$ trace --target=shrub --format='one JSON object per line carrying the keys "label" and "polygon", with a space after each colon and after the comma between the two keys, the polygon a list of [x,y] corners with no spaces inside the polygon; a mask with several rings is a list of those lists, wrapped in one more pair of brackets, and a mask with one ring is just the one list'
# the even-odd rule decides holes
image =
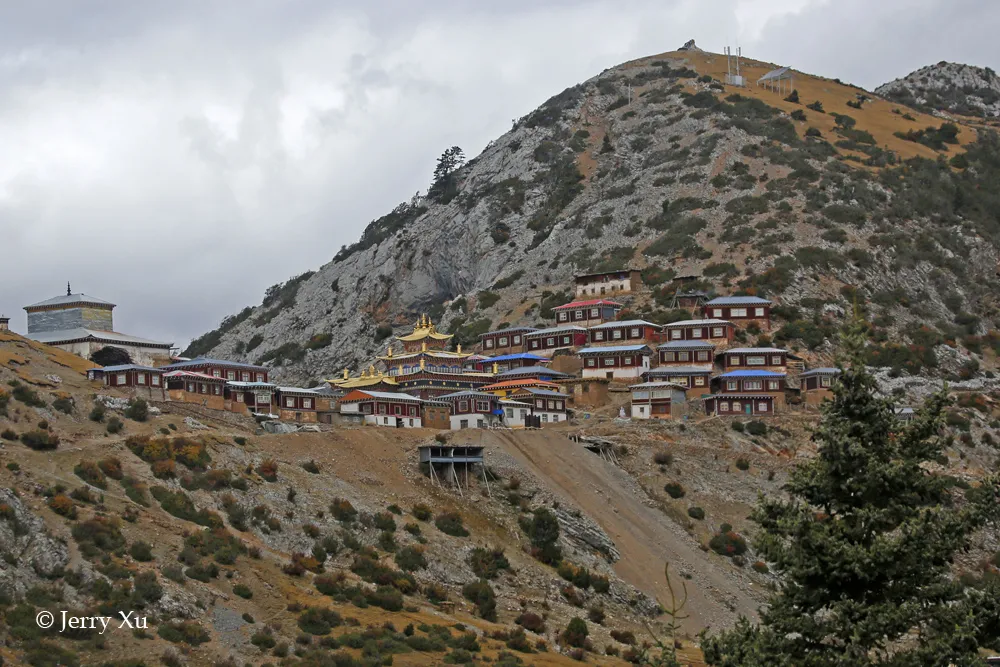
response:
{"label": "shrub", "polygon": [[82,461],[74,467],[74,473],[84,481],[93,486],[103,489],[107,489],[107,480],[104,473],[97,463],[90,461]]}
{"label": "shrub", "polygon": [[309,607],[298,616],[297,623],[300,630],[311,635],[328,635],[333,627],[337,627],[343,624],[343,620],[340,614],[332,609],[325,609],[317,607]]}
{"label": "shrub", "polygon": [[719,532],[710,539],[709,546],[712,550],[721,555],[729,557],[740,556],[746,552],[747,548],[745,539],[740,535],[732,530],[728,524],[723,524]]}
{"label": "shrub", "polygon": [[609,592],[610,588],[610,581],[608,577],[601,575],[591,575],[591,586],[596,593],[605,594]]}
{"label": "shrub", "polygon": [[807,105],[806,104],[807,108],[821,113],[825,113],[822,102],[817,100]]}
{"label": "shrub", "polygon": [[598,605],[593,605],[588,610],[588,617],[590,621],[599,625],[602,624],[605,617],[605,613],[604,608]]}
{"label": "shrub", "polygon": [[471,602],[476,605],[479,616],[485,620],[496,622],[497,619],[495,595],[493,589],[485,579],[466,584],[463,588],[463,596]]}
{"label": "shrub", "polygon": [[351,523],[357,518],[358,512],[348,500],[341,498],[335,498],[331,503],[329,509],[332,516],[336,520],[346,524]]}
{"label": "shrub", "polygon": [[661,465],[668,466],[673,463],[673,456],[671,453],[664,451],[657,451],[653,456],[653,460],[655,464]]}
{"label": "shrub", "polygon": [[410,572],[426,568],[428,564],[422,548],[413,546],[407,546],[396,551],[394,555],[394,559],[397,565],[403,570]]}
{"label": "shrub", "polygon": [[636,639],[633,632],[625,630],[611,630],[610,635],[614,640],[627,645],[636,645]]}
{"label": "shrub", "polygon": [[705,512],[703,508],[697,506],[693,506],[688,508],[687,512],[688,516],[694,519],[699,520],[703,520],[705,517]]}
{"label": "shrub", "polygon": [[88,556],[103,553],[122,553],[126,545],[126,541],[120,530],[117,520],[100,517],[96,517],[73,526],[71,533],[73,537],[78,543],[82,552]]}
{"label": "shrub", "polygon": [[469,533],[462,523],[462,518],[460,514],[454,511],[450,511],[439,514],[435,519],[435,525],[443,533],[456,537],[468,537]]}
{"label": "shrub", "polygon": [[561,635],[562,640],[566,645],[578,648],[585,648],[586,642],[589,632],[585,621],[578,617],[573,617]]}
{"label": "shrub", "polygon": [[521,527],[527,534],[532,545],[532,555],[541,562],[548,564],[558,563],[562,557],[561,551],[557,544],[560,532],[558,520],[554,513],[546,508],[537,508],[530,518],[519,520]]}
{"label": "shrub", "polygon": [[747,471],[750,467],[750,462],[746,458],[742,457],[738,457],[735,462],[735,466],[742,471]]}
{"label": "shrub", "polygon": [[432,516],[432,510],[426,504],[418,503],[411,508],[411,514],[420,521],[428,521]]}
{"label": "shrub", "polygon": [[766,435],[768,428],[765,422],[757,420],[746,423],[746,431],[750,434],[756,436],[761,436]]}
{"label": "shrub", "polygon": [[475,547],[469,555],[469,563],[472,570],[476,575],[482,579],[489,580],[496,578],[501,570],[510,570],[510,565],[504,554],[504,549],[497,547],[489,548]]}
{"label": "shrub", "polygon": [[141,562],[148,562],[154,560],[152,552],[151,545],[143,541],[135,541],[130,547],[129,552],[132,558]]}
{"label": "shrub", "polygon": [[544,634],[546,630],[545,622],[543,618],[537,614],[530,612],[523,612],[513,621],[526,630],[539,634]]}
{"label": "shrub", "polygon": [[11,429],[7,428],[0,432],[0,438],[10,441],[15,441],[19,439],[19,437],[17,433]]}
{"label": "shrub", "polygon": [[77,516],[77,511],[76,506],[72,499],[63,494],[57,494],[48,500],[48,505],[51,510],[56,513],[67,518],[75,520]]}
{"label": "shrub", "polygon": [[121,482],[127,497],[134,502],[145,507],[149,506],[148,488],[145,484],[131,477],[124,477]]}
{"label": "shrub", "polygon": [[59,441],[58,436],[46,431],[36,430],[23,433],[20,435],[21,442],[30,448],[37,451],[54,450],[58,447]]}
{"label": "shrub", "polygon": [[116,416],[112,416],[108,421],[106,429],[109,434],[116,434],[122,431],[124,427],[123,422]]}
{"label": "shrub", "polygon": [[320,474],[320,469],[318,465],[314,460],[310,460],[301,464],[301,467],[308,472],[312,474]]}
{"label": "shrub", "polygon": [[376,513],[373,517],[374,526],[380,530],[385,531],[394,532],[397,527],[392,515],[388,513]]}
{"label": "shrub", "polygon": [[682,498],[686,495],[686,491],[680,483],[674,482],[670,482],[664,485],[664,490],[671,498],[676,499]]}
{"label": "shrub", "polygon": [[72,414],[74,407],[74,403],[72,398],[62,397],[53,401],[52,406],[56,410],[68,414]]}
{"label": "shrub", "polygon": [[741,433],[745,432],[745,426],[742,422],[736,421],[731,422],[731,430]]}
{"label": "shrub", "polygon": [[368,604],[381,608],[387,611],[402,611],[404,599],[401,592],[392,586],[378,586],[375,591],[367,594],[366,599]]}
{"label": "shrub", "polygon": [[204,526],[212,528],[220,528],[224,525],[221,517],[214,512],[204,509],[198,510],[189,496],[182,491],[173,492],[161,486],[151,488],[151,494],[160,504],[163,510],[176,517]]}
{"label": "shrub", "polygon": [[98,460],[97,464],[101,472],[103,472],[106,476],[116,480],[122,480],[124,475],[123,472],[121,462],[118,458],[111,456]]}
{"label": "shrub", "polygon": [[769,568],[764,561],[757,561],[750,567],[755,571],[761,574],[765,574],[769,573]]}
{"label": "shrub", "polygon": [[148,404],[143,398],[133,398],[129,403],[124,413],[126,417],[134,421],[141,422],[145,422],[148,418]]}

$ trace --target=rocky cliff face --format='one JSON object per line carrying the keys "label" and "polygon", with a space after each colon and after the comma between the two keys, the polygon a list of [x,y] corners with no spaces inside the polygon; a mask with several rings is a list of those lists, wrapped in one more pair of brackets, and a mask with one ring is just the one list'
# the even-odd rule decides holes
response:
{"label": "rocky cliff face", "polygon": [[1000,79],[992,69],[955,63],[942,62],[919,69],[904,77],[877,87],[875,93],[917,108],[942,111],[969,116],[992,118],[1000,116]]}
{"label": "rocky cliff face", "polygon": [[[987,287],[996,275],[1000,222],[995,215],[997,139],[960,125],[929,134],[909,130],[939,125],[942,120],[864,94],[852,87],[796,73],[796,94],[786,99],[761,88],[725,87],[725,57],[691,50],[626,63],[556,95],[450,176],[446,187],[402,205],[370,224],[357,244],[343,248],[329,264],[269,290],[262,305],[244,310],[193,343],[187,352],[267,363],[281,381],[304,383],[364,365],[423,311],[468,346],[483,331],[507,324],[550,324],[550,308],[568,299],[573,274],[632,265],[642,269],[648,290],[629,302],[632,313],[663,322],[687,315],[669,311],[670,296],[680,284],[727,293],[764,293],[779,302],[776,340],[821,358],[830,352],[838,319],[858,301],[873,320],[873,356],[875,362],[914,372],[939,365],[933,349],[947,341],[961,348],[946,374],[969,375],[980,362],[976,356],[998,339],[990,333],[997,303]],[[744,73],[751,82],[773,66],[745,60]]]}

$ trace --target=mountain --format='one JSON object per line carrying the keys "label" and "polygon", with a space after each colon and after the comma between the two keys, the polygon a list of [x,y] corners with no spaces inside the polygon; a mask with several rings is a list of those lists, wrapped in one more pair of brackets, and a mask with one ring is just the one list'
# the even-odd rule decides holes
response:
{"label": "mountain", "polygon": [[893,101],[927,111],[941,111],[959,115],[992,119],[1000,117],[1000,78],[992,69],[942,61],[934,65],[926,66],[904,77],[882,85],[875,89],[875,93]]}
{"label": "mountain", "polygon": [[828,360],[839,319],[857,303],[872,322],[871,362],[897,371],[965,377],[994,366],[987,349],[998,346],[996,275],[1000,242],[1000,142],[995,134],[961,120],[944,119],[835,80],[794,72],[794,94],[778,93],[753,83],[775,65],[744,59],[745,89],[725,85],[726,57],[689,49],[623,63],[554,96],[465,164],[453,150],[444,154],[429,194],[403,203],[368,226],[358,242],[343,248],[328,264],[269,289],[260,305],[243,310],[192,343],[187,352],[265,363],[284,381],[304,383],[367,364],[388,342],[424,311],[468,347],[485,330],[511,324],[551,324],[551,308],[567,300],[573,274],[632,265],[642,270],[647,289],[628,302],[630,312],[661,323],[687,316],[670,310],[670,299],[677,287],[699,287],[722,294],[756,293],[777,301],[775,340],[799,349],[810,362]]}

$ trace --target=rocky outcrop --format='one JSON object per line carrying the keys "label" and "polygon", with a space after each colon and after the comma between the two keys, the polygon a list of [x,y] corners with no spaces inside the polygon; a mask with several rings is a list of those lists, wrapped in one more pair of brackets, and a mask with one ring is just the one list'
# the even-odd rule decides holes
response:
{"label": "rocky outcrop", "polygon": [[703,51],[696,44],[694,39],[689,40],[682,46],[677,49],[679,51]]}
{"label": "rocky outcrop", "polygon": [[569,539],[577,541],[584,546],[597,552],[610,562],[614,562],[620,559],[620,554],[611,538],[591,519],[577,510],[569,510],[561,506],[554,510],[561,529]]}
{"label": "rocky outcrop", "polygon": [[49,533],[43,521],[21,502],[20,498],[10,489],[0,489],[0,550],[6,557],[0,561],[0,589],[12,598],[19,599],[27,590],[40,581],[61,575],[70,561],[68,547]]}
{"label": "rocky outcrop", "polygon": [[994,118],[1000,116],[1000,78],[992,69],[956,63],[941,62],[917,70],[906,76],[877,87],[874,92],[884,97],[922,109],[948,112],[962,115]]}

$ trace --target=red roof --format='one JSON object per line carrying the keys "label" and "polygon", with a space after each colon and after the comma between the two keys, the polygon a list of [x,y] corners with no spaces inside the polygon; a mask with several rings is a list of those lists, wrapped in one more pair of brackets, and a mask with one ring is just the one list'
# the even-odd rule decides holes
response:
{"label": "red roof", "polygon": [[624,306],[619,303],[604,299],[592,299],[594,300],[577,301],[571,302],[564,305],[553,308],[553,310],[560,310],[581,307],[585,307],[603,305],[622,307]]}

